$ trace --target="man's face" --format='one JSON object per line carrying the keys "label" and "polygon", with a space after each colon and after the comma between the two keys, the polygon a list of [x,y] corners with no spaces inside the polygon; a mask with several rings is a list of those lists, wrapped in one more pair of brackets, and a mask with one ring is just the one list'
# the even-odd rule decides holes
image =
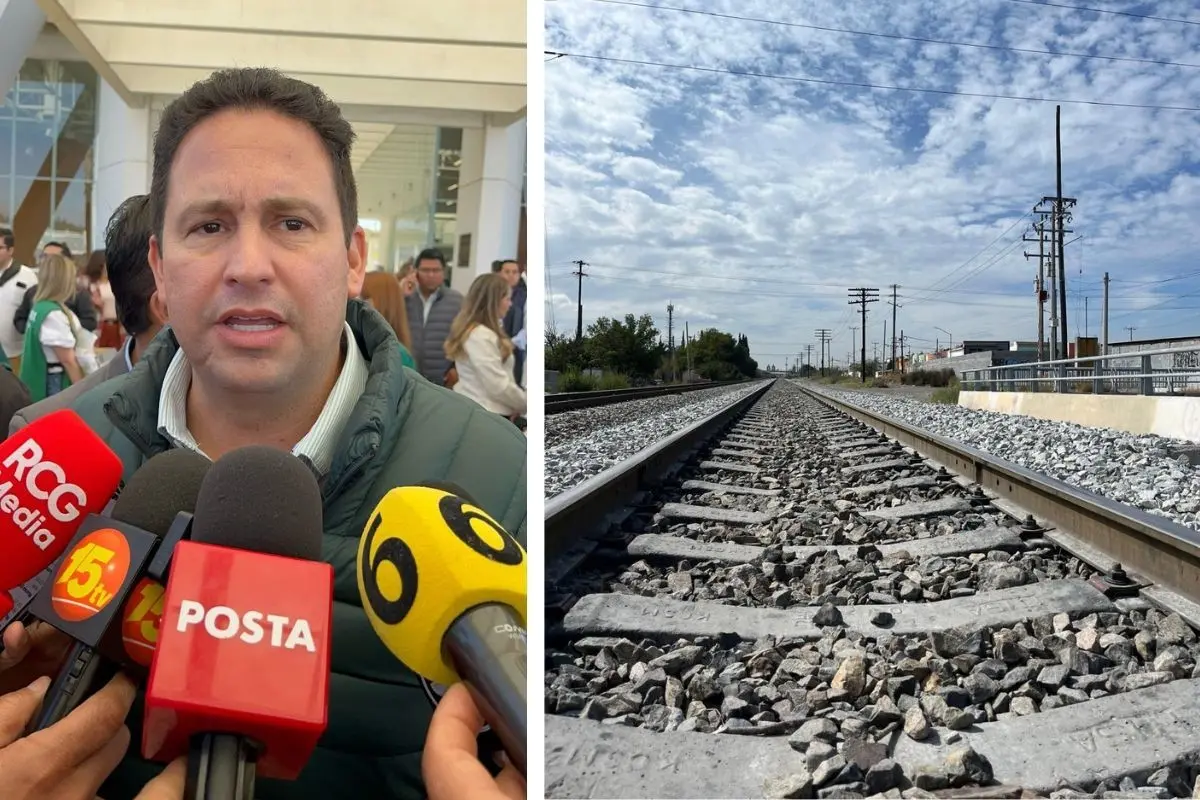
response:
{"label": "man's face", "polygon": [[6,245],[3,239],[0,239],[0,265],[7,264],[14,257],[13,248]]}
{"label": "man's face", "polygon": [[515,262],[506,262],[501,266],[500,273],[507,282],[510,288],[514,287],[518,284],[520,277],[519,265]]}
{"label": "man's face", "polygon": [[233,392],[292,393],[328,381],[338,358],[347,300],[360,292],[365,272],[366,237],[358,227],[347,249],[330,161],[317,134],[306,124],[272,112],[229,110],[206,119],[189,132],[177,150],[171,169],[161,242],[151,237],[150,259],[159,295],[165,303],[173,329],[197,376],[207,386]]}
{"label": "man's face", "polygon": [[436,259],[422,259],[416,267],[417,280],[423,292],[430,293],[437,289],[444,283],[444,270],[440,262]]}

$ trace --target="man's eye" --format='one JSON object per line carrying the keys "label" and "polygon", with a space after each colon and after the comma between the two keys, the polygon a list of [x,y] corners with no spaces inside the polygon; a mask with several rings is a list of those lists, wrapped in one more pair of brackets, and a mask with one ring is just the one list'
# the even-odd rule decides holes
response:
{"label": "man's eye", "polygon": [[304,221],[297,219],[288,219],[284,221],[287,230],[293,232],[298,232],[304,230],[307,226]]}
{"label": "man's eye", "polygon": [[200,226],[199,230],[200,230],[207,234],[215,234],[220,232],[221,224],[218,222],[208,222]]}

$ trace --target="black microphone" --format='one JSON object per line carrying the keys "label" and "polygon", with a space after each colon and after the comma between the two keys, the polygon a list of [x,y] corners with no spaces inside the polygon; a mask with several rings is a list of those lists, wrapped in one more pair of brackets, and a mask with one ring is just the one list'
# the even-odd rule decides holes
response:
{"label": "black microphone", "polygon": [[[201,483],[211,464],[204,456],[187,450],[170,450],[150,458],[131,478],[111,508],[109,516],[89,515],[68,547],[56,573],[47,580],[30,606],[32,615],[71,637],[75,641],[25,734],[45,729],[62,719],[121,668],[135,680],[145,680],[151,662],[161,607],[163,573],[157,567],[169,562],[170,550],[187,534]],[[77,587],[93,587],[82,601]]]}

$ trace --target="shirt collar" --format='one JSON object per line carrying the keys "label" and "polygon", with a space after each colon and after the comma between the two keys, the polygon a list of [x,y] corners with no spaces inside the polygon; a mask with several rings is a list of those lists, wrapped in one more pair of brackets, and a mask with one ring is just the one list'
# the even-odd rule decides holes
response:
{"label": "shirt collar", "polygon": [[131,357],[131,355],[135,340],[133,336],[127,336],[123,350],[123,354],[127,367],[127,372],[132,372],[134,367]]}
{"label": "shirt collar", "polygon": [[[319,416],[311,429],[292,449],[292,453],[308,463],[320,479],[328,473],[334,457],[336,444],[359,398],[365,390],[369,370],[365,359],[359,349],[350,326],[345,323],[346,357],[340,374]],[[158,431],[177,447],[188,449],[208,457],[199,447],[187,426],[186,417],[186,401],[191,379],[191,367],[181,347],[172,359],[165,375],[160,395],[158,418]]]}

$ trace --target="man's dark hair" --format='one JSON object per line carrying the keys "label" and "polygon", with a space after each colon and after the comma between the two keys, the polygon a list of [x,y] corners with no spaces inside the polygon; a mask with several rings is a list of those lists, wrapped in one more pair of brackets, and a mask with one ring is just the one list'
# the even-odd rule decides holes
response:
{"label": "man's dark hair", "polygon": [[154,140],[154,158],[150,195],[153,218],[153,229],[157,233],[161,250],[170,171],[176,151],[188,133],[206,119],[226,110],[268,110],[307,124],[319,135],[330,158],[347,247],[358,224],[357,195],[351,160],[351,148],[355,137],[352,127],[343,117],[340,108],[317,87],[268,68],[236,68],[217,71],[208,78],[194,84],[164,109]]}
{"label": "man's dark hair", "polygon": [[492,273],[498,273],[502,270],[504,265],[508,263],[512,263],[517,264],[519,270],[519,264],[516,259],[497,259],[492,262]]}
{"label": "man's dark hair", "polygon": [[444,255],[439,249],[433,248],[428,248],[421,251],[415,260],[414,264],[418,265],[425,260],[437,260],[444,270],[446,267],[446,260]]}
{"label": "man's dark hair", "polygon": [[8,228],[0,228],[0,238],[6,247],[12,249],[15,245],[15,239],[13,231]]}
{"label": "man's dark hair", "polygon": [[149,305],[156,288],[148,257],[149,240],[153,232],[153,218],[148,195],[136,195],[127,199],[116,209],[107,226],[104,251],[107,262],[108,277],[122,327],[131,335],[140,335],[151,328]]}
{"label": "man's dark hair", "polygon": [[57,247],[61,250],[63,255],[69,259],[74,257],[69,248],[65,243],[55,241],[51,241],[44,244],[42,248],[43,252],[47,247]]}

